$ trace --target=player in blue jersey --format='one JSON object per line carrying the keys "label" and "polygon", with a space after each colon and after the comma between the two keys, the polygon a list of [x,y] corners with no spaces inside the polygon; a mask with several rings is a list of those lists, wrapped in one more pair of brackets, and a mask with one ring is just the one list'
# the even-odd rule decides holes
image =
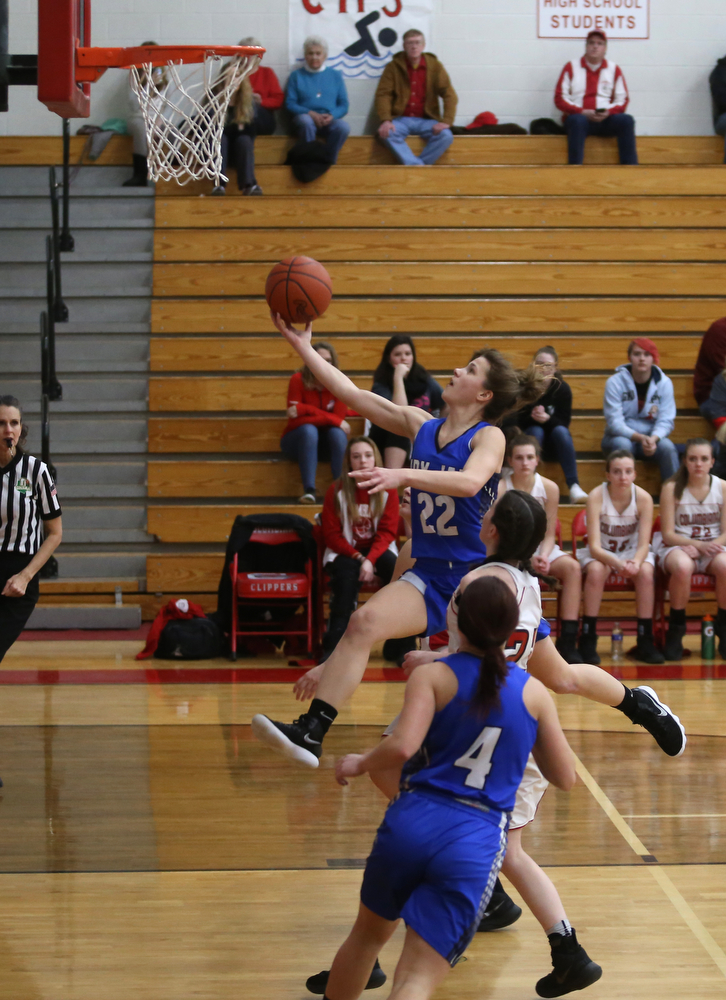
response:
{"label": "player in blue jersey", "polygon": [[368,771],[404,766],[399,795],[388,808],[365,867],[357,922],[335,957],[325,991],[327,1000],[358,997],[367,983],[377,955],[403,917],[407,930],[390,997],[394,1000],[427,1000],[465,950],[475,933],[490,896],[505,852],[509,817],[530,751],[549,781],[568,791],[575,783],[574,759],[561,728],[553,701],[542,685],[505,659],[503,646],[519,620],[516,598],[503,580],[487,577],[470,584],[459,606],[460,652],[414,670],[406,688],[403,711],[394,733],[366,755],[348,755],[336,763],[336,777],[341,784]]}
{"label": "player in blue jersey", "polygon": [[311,347],[312,325],[300,332],[286,325],[277,315],[274,323],[300,356],[315,378],[337,397],[378,426],[412,440],[411,468],[351,472],[360,486],[372,493],[410,486],[412,491],[412,553],[417,565],[400,580],[383,588],[354,613],[343,637],[328,661],[306,674],[294,687],[300,701],[317,692],[308,711],[292,724],[276,722],[263,715],[255,715],[251,724],[255,737],[299,763],[317,768],[322,751],[322,741],[342,705],[350,698],[363,677],[372,645],[381,640],[434,633],[445,627],[446,605],[472,560],[480,561],[487,553],[479,537],[482,516],[495,499],[504,451],[504,435],[496,424],[508,413],[540,397],[543,377],[534,366],[519,372],[496,350],[478,350],[466,366],[455,370],[443,393],[450,415],[438,420],[418,407],[397,405],[369,391],[359,389],[348,377],[322,359]]}

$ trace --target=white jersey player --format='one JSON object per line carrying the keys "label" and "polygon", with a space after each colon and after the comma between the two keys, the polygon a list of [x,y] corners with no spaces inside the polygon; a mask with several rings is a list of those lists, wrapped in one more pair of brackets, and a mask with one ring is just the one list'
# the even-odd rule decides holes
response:
{"label": "white jersey player", "polygon": [[547,529],[543,541],[532,558],[532,565],[536,572],[544,576],[553,576],[560,582],[560,632],[556,645],[558,652],[569,663],[578,663],[583,660],[577,647],[578,625],[581,591],[581,570],[577,561],[558,545],[556,535],[559,497],[559,489],[556,483],[543,477],[536,471],[540,456],[540,445],[533,436],[519,435],[508,442],[507,458],[512,471],[500,479],[499,496],[508,490],[517,489],[528,493],[542,505],[547,515]]}
{"label": "white jersey player", "polygon": [[632,583],[636,593],[637,643],[633,656],[649,665],[663,663],[664,657],[654,644],[652,630],[654,603],[654,558],[649,546],[653,520],[653,500],[646,491],[635,485],[636,470],[633,454],[626,450],[615,450],[606,459],[606,482],[592,490],[587,499],[587,543],[577,548],[577,556],[584,573],[584,609],[579,645],[583,661],[597,665],[601,662],[597,652],[597,623],[604,586],[611,574],[615,574],[620,584]]}
{"label": "white jersey player", "polygon": [[710,443],[704,439],[688,440],[682,465],[674,477],[665,484],[661,493],[661,533],[654,538],[654,546],[659,566],[669,575],[670,617],[664,652],[666,660],[679,660],[683,654],[682,640],[686,630],[686,608],[689,598],[693,573],[708,573],[714,575],[718,609],[715,626],[721,658],[726,656],[726,510],[724,503],[724,482],[711,474],[714,460]]}

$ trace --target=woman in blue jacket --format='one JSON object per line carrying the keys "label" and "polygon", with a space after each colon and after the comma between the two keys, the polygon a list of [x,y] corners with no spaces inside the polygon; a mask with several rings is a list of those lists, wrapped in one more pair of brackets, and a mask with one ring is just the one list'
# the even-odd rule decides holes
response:
{"label": "woman in blue jacket", "polygon": [[317,136],[325,139],[325,145],[334,164],[350,130],[350,126],[343,120],[349,109],[349,103],[343,76],[338,70],[324,66],[329,51],[325,40],[317,36],[309,36],[304,43],[305,64],[291,73],[288,81],[286,95],[286,106],[293,116],[296,130],[301,141],[314,141]]}
{"label": "woman in blue jacket", "polygon": [[603,408],[606,424],[602,445],[605,456],[614,450],[629,449],[637,459],[658,462],[663,482],[674,475],[680,464],[676,446],[668,437],[673,431],[676,413],[673,384],[659,366],[659,354],[656,344],[647,337],[633,339],[628,348],[628,364],[619,366],[606,382]]}

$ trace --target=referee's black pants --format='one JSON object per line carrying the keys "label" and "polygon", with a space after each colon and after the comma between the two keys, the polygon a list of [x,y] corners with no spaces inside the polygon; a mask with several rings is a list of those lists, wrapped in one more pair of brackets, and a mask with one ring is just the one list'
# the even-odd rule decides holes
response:
{"label": "referee's black pants", "polygon": [[39,598],[39,577],[37,573],[29,583],[25,594],[20,597],[8,597],[1,594],[8,579],[24,569],[32,559],[32,554],[0,554],[0,661],[22,632]]}

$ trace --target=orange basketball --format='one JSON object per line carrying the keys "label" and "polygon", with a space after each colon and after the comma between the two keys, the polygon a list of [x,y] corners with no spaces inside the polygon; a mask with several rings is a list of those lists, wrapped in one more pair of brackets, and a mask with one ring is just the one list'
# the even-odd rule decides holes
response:
{"label": "orange basketball", "polygon": [[265,292],[267,301],[273,314],[278,312],[288,324],[306,324],[322,316],[330,303],[332,295],[331,279],[326,269],[314,259],[304,256],[294,256],[281,261],[273,267],[267,278]]}

